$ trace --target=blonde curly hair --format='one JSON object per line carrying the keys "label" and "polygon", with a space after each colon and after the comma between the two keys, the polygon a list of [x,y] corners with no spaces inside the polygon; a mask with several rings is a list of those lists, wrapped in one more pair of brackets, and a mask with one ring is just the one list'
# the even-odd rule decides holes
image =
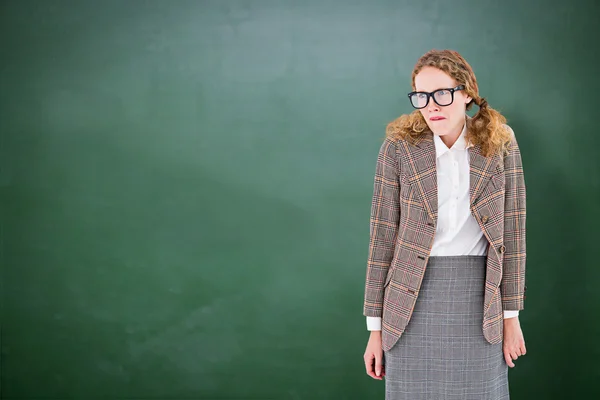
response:
{"label": "blonde curly hair", "polygon": [[[495,153],[506,153],[511,142],[511,133],[506,123],[506,118],[496,110],[490,107],[485,99],[479,96],[478,84],[474,73],[470,65],[458,52],[451,50],[434,50],[429,51],[419,58],[412,72],[412,87],[415,91],[415,78],[422,68],[430,66],[441,70],[454,79],[457,83],[465,86],[464,92],[473,99],[467,104],[466,109],[470,110],[475,102],[479,107],[478,112],[471,118],[467,118],[467,130],[466,139],[474,144],[480,144],[484,156],[489,156]],[[387,125],[386,136],[395,139],[404,139],[412,143],[425,132],[431,132],[419,109],[411,113],[403,115]]]}

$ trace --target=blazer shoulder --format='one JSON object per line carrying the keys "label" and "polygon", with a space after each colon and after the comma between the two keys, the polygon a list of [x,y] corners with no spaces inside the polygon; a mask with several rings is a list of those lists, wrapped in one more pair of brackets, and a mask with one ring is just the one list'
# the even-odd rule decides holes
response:
{"label": "blazer shoulder", "polygon": [[396,150],[400,148],[400,142],[403,140],[400,138],[388,135],[386,135],[383,139],[381,146],[383,147],[390,148]]}
{"label": "blazer shoulder", "polygon": [[382,142],[380,146],[379,153],[380,157],[387,157],[395,159],[397,158],[398,150],[398,142],[395,138],[389,137],[385,137]]}

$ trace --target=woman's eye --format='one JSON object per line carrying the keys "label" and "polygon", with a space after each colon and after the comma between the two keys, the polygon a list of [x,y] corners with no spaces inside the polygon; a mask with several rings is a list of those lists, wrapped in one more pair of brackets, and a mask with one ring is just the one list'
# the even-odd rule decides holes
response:
{"label": "woman's eye", "polygon": [[442,96],[447,94],[448,93],[447,90],[441,90],[437,92],[439,96],[440,95]]}

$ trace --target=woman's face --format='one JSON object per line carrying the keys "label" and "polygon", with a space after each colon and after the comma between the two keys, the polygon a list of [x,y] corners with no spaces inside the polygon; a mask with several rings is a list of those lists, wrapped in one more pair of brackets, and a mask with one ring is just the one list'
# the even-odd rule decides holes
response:
{"label": "woman's face", "polygon": [[[472,99],[462,90],[458,90],[454,92],[454,97],[453,101],[450,105],[440,106],[430,96],[428,104],[419,110],[433,133],[440,136],[449,135],[460,134],[465,122],[466,110],[466,106]],[[428,92],[432,92],[439,89],[449,89],[454,88],[459,85],[453,78],[441,70],[433,67],[424,67],[415,77],[415,83],[416,91]]]}

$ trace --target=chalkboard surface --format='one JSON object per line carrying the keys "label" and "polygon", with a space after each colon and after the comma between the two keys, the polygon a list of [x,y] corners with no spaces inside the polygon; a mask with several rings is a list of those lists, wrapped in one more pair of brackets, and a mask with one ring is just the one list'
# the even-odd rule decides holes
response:
{"label": "chalkboard surface", "polygon": [[600,272],[596,250],[599,237],[598,74],[598,4],[592,1],[275,1],[200,1],[183,0],[81,1],[7,0],[0,4],[1,389],[3,398],[44,399],[372,399],[384,397],[384,384],[366,376],[362,360],[368,335],[362,309],[370,205],[376,156],[388,122],[411,110],[406,94],[410,89],[410,72],[418,57],[431,48],[452,48],[462,53],[475,69],[484,98],[506,115],[520,142],[528,191],[528,298],[520,318],[529,352],[509,374],[512,399],[579,399],[598,388]]}

